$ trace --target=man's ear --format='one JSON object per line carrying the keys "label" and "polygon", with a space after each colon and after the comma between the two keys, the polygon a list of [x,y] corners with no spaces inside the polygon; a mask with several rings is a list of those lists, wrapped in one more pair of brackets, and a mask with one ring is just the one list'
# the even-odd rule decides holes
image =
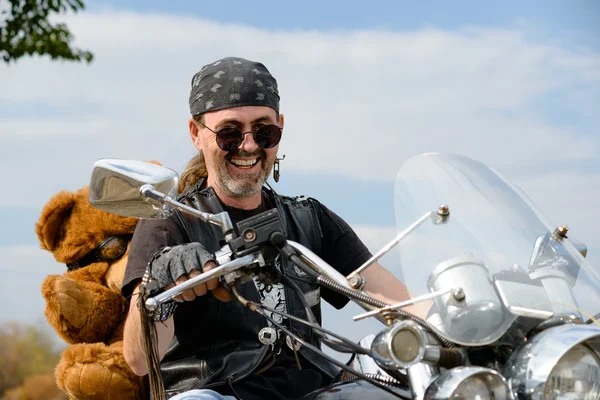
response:
{"label": "man's ear", "polygon": [[190,118],[188,122],[190,134],[193,143],[197,150],[201,152],[202,150],[202,142],[199,129],[196,121],[192,118]]}
{"label": "man's ear", "polygon": [[282,128],[283,130],[284,124],[284,116],[285,115],[281,114],[279,115],[279,119],[278,123],[281,129]]}
{"label": "man's ear", "polygon": [[68,219],[75,204],[76,200],[76,195],[68,191],[62,191],[50,199],[50,200],[44,207],[38,221],[35,226],[35,230],[39,240],[42,249],[53,251],[56,247],[58,242],[60,231],[60,227],[64,225],[66,219]]}

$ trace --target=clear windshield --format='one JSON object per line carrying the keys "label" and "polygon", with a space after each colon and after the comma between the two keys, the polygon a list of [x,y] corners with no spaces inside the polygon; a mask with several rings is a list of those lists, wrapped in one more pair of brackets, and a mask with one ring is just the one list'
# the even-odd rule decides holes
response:
{"label": "clear windshield", "polygon": [[[427,319],[436,325],[455,342],[468,345],[482,345],[496,341],[504,334],[518,316],[531,310],[542,311],[532,315],[567,314],[576,315],[586,320],[600,311],[600,271],[590,266],[568,237],[564,238],[523,193],[485,165],[461,156],[432,153],[418,156],[407,161],[398,172],[395,187],[396,222],[400,232],[430,211],[436,211],[432,217],[401,241],[399,247],[402,275],[413,296],[460,288],[465,296],[454,296],[451,292],[436,298],[431,305]],[[451,214],[444,220],[436,214],[440,205],[447,205]]]}

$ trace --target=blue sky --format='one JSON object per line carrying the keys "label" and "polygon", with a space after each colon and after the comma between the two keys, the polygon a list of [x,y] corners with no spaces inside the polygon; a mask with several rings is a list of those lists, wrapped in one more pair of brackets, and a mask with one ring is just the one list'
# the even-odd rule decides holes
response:
{"label": "blue sky", "polygon": [[280,30],[344,30],[377,28],[395,30],[409,30],[427,27],[447,29],[470,25],[505,28],[526,21],[536,26],[540,33],[558,31],[564,36],[575,38],[583,44],[597,48],[600,44],[600,4],[593,0],[568,1],[562,0],[534,1],[525,2],[514,0],[500,2],[464,1],[449,2],[445,1],[412,2],[406,1],[328,1],[308,0],[300,2],[263,1],[249,2],[241,0],[221,2],[217,1],[150,0],[146,1],[120,0],[89,2],[88,9],[93,10],[108,6],[150,13],[164,13],[186,15],[229,23],[238,23]]}
{"label": "blue sky", "polygon": [[[230,24],[239,24],[279,31],[345,31],[379,29],[394,31],[409,31],[425,28],[452,30],[472,26],[502,29],[520,27],[525,34],[541,42],[561,43],[565,47],[585,47],[593,51],[600,51],[600,3],[593,0],[571,2],[558,0],[525,2],[511,1],[496,3],[473,1],[447,2],[443,1],[421,2],[372,1],[368,2],[350,1],[341,2],[307,1],[297,2],[263,1],[258,2],[236,1],[218,2],[173,0],[124,1],[96,0],[87,3],[84,13],[107,10],[129,10],[145,14],[183,15]],[[355,213],[346,201],[339,202],[339,193],[345,198],[351,195],[358,182],[323,171],[317,177],[286,171],[284,161],[282,171],[285,177],[279,187],[285,192],[319,193],[324,203],[334,205],[336,210],[354,223],[384,224],[391,220],[393,200],[390,196],[389,184],[369,182],[371,195],[361,194],[359,204],[378,204],[376,213]],[[567,94],[559,90],[535,99],[530,108],[555,126],[590,128],[597,120],[595,113],[590,115],[577,109],[578,105],[566,102]],[[95,105],[80,102],[62,107],[47,101],[21,103],[4,103],[0,109],[0,117],[19,117],[67,115],[84,115],[94,109]],[[0,233],[0,244],[28,244],[37,242],[30,227],[38,215],[38,207],[0,208],[0,217],[14,227],[13,231]],[[333,178],[342,192],[335,193],[320,189],[326,187]],[[582,165],[587,170],[598,170],[598,163],[593,162]],[[598,133],[593,130],[583,129],[581,135]],[[600,93],[596,93],[594,105],[598,105]]]}
{"label": "blue sky", "polygon": [[[97,54],[92,65],[60,63],[38,58],[23,60],[9,67],[0,64],[0,148],[2,192],[0,218],[8,228],[0,232],[0,275],[3,281],[0,302],[25,292],[32,297],[20,310],[0,312],[0,321],[13,318],[38,319],[44,308],[38,289],[45,275],[65,270],[39,249],[33,228],[44,203],[60,190],[75,190],[87,184],[93,161],[102,157],[156,159],[180,172],[193,153],[185,130],[187,92],[190,78],[202,65],[230,54],[264,61],[279,80],[286,122],[280,183],[274,187],[283,194],[306,194],[316,197],[354,226],[373,251],[394,233],[393,185],[396,170],[407,158],[426,151],[448,151],[473,157],[492,166],[520,185],[555,224],[569,224],[574,237],[589,244],[591,261],[600,261],[597,202],[600,192],[600,112],[600,1],[477,2],[319,1],[288,2],[286,1],[90,1],[84,11],[67,18],[78,45]],[[8,287],[8,276],[18,282]]]}

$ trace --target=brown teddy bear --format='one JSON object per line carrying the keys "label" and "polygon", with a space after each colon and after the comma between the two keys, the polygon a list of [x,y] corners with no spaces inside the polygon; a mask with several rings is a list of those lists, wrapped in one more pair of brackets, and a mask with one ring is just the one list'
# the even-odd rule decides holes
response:
{"label": "brown teddy bear", "polygon": [[35,228],[42,248],[53,253],[56,260],[67,265],[68,271],[61,275],[49,275],[42,284],[42,293],[46,301],[45,315],[49,323],[64,340],[71,344],[63,353],[55,371],[56,383],[73,399],[81,400],[94,399],[142,399],[146,397],[145,380],[135,375],[123,358],[123,329],[128,306],[120,291],[125,269],[130,240],[138,219],[113,215],[91,207],[88,201],[88,188],[84,187],[76,192],[63,191],[54,196],[44,207]]}

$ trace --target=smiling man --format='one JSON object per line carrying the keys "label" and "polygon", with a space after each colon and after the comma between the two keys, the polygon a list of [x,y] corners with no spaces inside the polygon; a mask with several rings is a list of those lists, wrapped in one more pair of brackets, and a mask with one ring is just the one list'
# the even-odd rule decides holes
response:
{"label": "smiling man", "polygon": [[[234,223],[277,207],[289,239],[304,244],[345,276],[372,256],[345,221],[314,199],[281,196],[264,186],[275,163],[284,125],[284,117],[279,112],[279,95],[276,81],[263,64],[239,58],[225,58],[205,66],[193,77],[189,102],[191,114],[189,132],[198,153],[181,176],[181,201],[213,213],[226,210]],[[167,396],[176,399],[285,399],[300,398],[333,382],[338,372],[330,363],[301,347],[265,318],[232,301],[229,293],[215,280],[189,290],[175,299],[176,303],[164,304],[153,316],[158,335],[158,349]],[[132,297],[130,311],[125,328],[124,355],[134,372],[141,376],[148,373],[139,312],[136,307],[137,287],[152,281],[158,288],[170,288],[215,266],[214,252],[220,249],[222,236],[218,229],[197,219],[175,213],[171,218],[163,220],[144,220],[139,223],[133,237],[122,294]],[[304,317],[304,307],[298,292],[276,280],[264,282],[257,276],[253,280],[239,286],[242,296],[279,311]],[[348,300],[318,286],[310,276],[287,262],[276,259],[274,267],[283,275],[293,280],[320,321],[320,297],[338,308],[344,307]],[[380,265],[374,265],[365,272],[366,290],[372,295],[390,303],[406,300],[408,296],[405,287]],[[315,345],[320,341],[305,325],[295,324],[275,313],[273,318]]]}
{"label": "smiling man", "polygon": [[[197,149],[204,154],[208,171],[207,186],[213,187],[219,198],[224,199],[226,204],[243,209],[256,208],[260,203],[260,192],[270,173],[276,158],[278,145],[283,130],[284,118],[273,109],[265,106],[242,106],[238,107],[196,115],[190,122],[190,131],[193,142]],[[245,140],[247,134],[253,135],[251,139]],[[246,132],[242,131],[247,127],[252,130]]]}

